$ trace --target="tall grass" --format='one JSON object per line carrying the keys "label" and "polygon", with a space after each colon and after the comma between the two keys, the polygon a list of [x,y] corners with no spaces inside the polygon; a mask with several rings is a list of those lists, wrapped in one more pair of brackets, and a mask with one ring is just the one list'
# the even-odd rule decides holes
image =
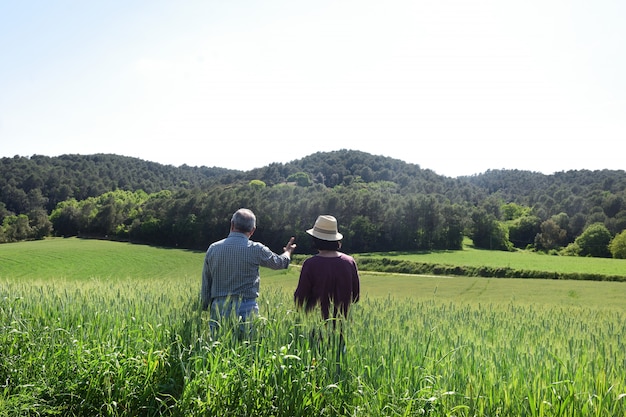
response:
{"label": "tall grass", "polygon": [[[63,249],[51,244],[0,247],[0,416],[64,415],[151,416],[163,415],[182,416],[426,416],[626,416],[626,309],[618,302],[626,287],[622,283],[446,278],[362,275],[363,300],[353,308],[348,322],[323,323],[316,314],[306,316],[293,309],[292,296],[298,270],[264,272],[259,316],[249,327],[230,322],[212,333],[206,312],[197,310],[201,254],[112,243],[63,240]],[[81,261],[81,267],[67,268],[68,263]]]}
{"label": "tall grass", "polygon": [[445,415],[468,416],[613,416],[626,414],[626,379],[625,312],[615,309],[520,306],[513,303],[477,305],[449,302],[387,298],[365,299],[353,309],[349,322],[343,324],[343,334],[313,315],[307,317],[293,310],[288,291],[268,290],[261,299],[261,316],[254,321],[251,331],[233,324],[212,335],[206,314],[196,309],[197,280],[128,280],[114,282],[55,280],[45,283],[4,283],[0,307],[0,415],[136,415],[381,416]]}

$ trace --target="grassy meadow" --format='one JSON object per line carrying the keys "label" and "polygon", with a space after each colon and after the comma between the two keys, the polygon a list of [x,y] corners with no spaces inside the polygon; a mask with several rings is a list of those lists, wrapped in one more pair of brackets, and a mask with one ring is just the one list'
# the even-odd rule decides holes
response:
{"label": "grassy meadow", "polygon": [[626,416],[626,307],[626,283],[450,277],[433,277],[362,273],[362,301],[353,307],[349,323],[339,323],[344,335],[314,315],[305,316],[293,309],[292,294],[298,279],[297,265],[285,271],[263,270],[260,314],[250,329],[233,324],[211,334],[207,314],[196,309],[203,253],[103,241],[72,239],[51,239],[42,241],[0,245],[0,416],[40,415],[181,416],[426,416]]}
{"label": "grassy meadow", "polygon": [[421,253],[378,253],[359,256],[364,257],[370,256],[377,257],[384,256],[391,259],[406,260],[418,262],[478,267],[482,266],[491,267],[507,267],[522,270],[568,273],[583,273],[609,275],[626,275],[626,259],[556,256],[521,250],[512,252],[482,250],[465,245],[463,251],[436,251]]}

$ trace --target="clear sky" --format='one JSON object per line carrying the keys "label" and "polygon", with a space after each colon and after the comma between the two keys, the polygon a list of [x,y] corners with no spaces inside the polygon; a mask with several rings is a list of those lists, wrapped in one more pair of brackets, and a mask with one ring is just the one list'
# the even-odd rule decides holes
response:
{"label": "clear sky", "polygon": [[263,0],[132,1],[0,0],[0,156],[112,153],[167,164],[218,167],[246,170],[278,162],[285,163],[321,151],[353,149],[403,160],[447,176],[472,175],[491,169],[520,169],[547,173],[573,169],[626,169],[624,149],[626,133],[626,1],[480,0],[348,0],[285,1]]}

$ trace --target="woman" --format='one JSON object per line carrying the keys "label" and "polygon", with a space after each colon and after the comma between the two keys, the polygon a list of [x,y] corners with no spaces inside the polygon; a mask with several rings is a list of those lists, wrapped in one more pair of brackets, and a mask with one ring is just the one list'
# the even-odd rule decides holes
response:
{"label": "woman", "polygon": [[303,262],[298,285],[293,296],[297,306],[304,307],[305,311],[309,312],[319,304],[322,316],[326,320],[330,318],[331,303],[334,319],[340,314],[346,317],[351,304],[359,301],[360,284],[357,266],[355,260],[350,256],[340,252],[342,236],[338,231],[336,218],[329,215],[321,215],[317,219],[313,228],[306,231],[313,239],[314,246],[319,253]]}

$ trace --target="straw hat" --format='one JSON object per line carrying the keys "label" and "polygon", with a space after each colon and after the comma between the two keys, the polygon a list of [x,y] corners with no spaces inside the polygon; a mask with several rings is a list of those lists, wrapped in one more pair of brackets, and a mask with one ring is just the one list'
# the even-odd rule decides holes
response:
{"label": "straw hat", "polygon": [[337,224],[337,220],[333,216],[327,215],[320,215],[317,219],[313,228],[306,231],[309,234],[319,239],[327,241],[338,241],[342,239],[343,235],[338,232]]}

